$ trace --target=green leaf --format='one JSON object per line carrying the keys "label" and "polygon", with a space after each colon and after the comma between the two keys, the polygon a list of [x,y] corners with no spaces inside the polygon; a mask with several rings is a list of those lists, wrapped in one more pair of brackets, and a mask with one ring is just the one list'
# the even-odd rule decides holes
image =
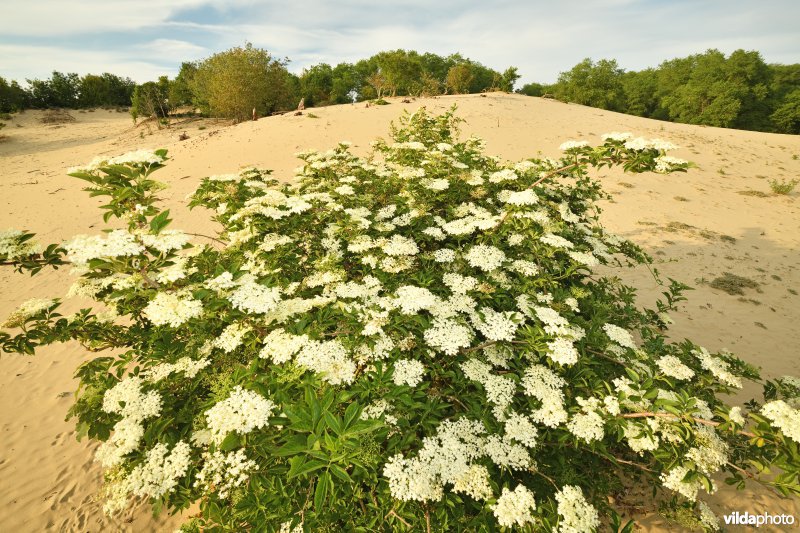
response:
{"label": "green leaf", "polygon": [[342,480],[346,482],[352,483],[353,481],[349,474],[341,467],[335,464],[330,464],[330,471]]}
{"label": "green leaf", "polygon": [[320,512],[325,502],[330,484],[330,473],[326,471],[320,475],[318,479],[314,497],[314,504],[316,512]]}
{"label": "green leaf", "polygon": [[220,446],[220,450],[227,452],[232,450],[240,446],[240,440],[239,435],[234,432],[228,434],[222,442]]}
{"label": "green leaf", "polygon": [[153,232],[157,234],[172,221],[168,217],[169,213],[169,209],[168,209],[156,215],[150,222],[150,227]]}
{"label": "green leaf", "polygon": [[327,425],[332,429],[337,436],[341,436],[342,432],[342,423],[340,419],[326,410],[323,414]]}
{"label": "green leaf", "polygon": [[304,463],[296,461],[294,460],[300,458],[302,461],[302,456],[298,456],[292,460],[288,476],[289,479],[315,471],[328,465],[326,462],[315,459]]}

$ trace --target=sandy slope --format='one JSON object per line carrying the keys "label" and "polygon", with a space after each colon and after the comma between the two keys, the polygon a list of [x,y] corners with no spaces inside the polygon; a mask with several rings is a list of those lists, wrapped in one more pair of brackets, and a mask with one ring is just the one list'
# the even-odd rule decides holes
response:
{"label": "sandy slope", "polygon": [[[10,139],[0,145],[0,227],[30,228],[46,242],[101,230],[95,203],[81,191],[81,182],[65,175],[65,167],[85,163],[98,154],[116,155],[138,147],[168,147],[172,161],[155,176],[171,186],[163,195],[176,217],[175,226],[199,233],[214,231],[201,212],[190,212],[180,204],[203,176],[234,171],[250,164],[274,169],[276,177],[289,180],[298,162],[292,154],[306,148],[327,149],[340,140],[350,140],[357,152],[365,153],[373,137],[387,135],[389,122],[405,108],[441,111],[457,103],[465,132],[486,138],[489,152],[512,160],[537,154],[558,155],[558,145],[569,138],[598,141],[600,133],[629,130],[637,135],[663,138],[684,147],[675,153],[698,164],[688,175],[625,175],[618,171],[600,173],[616,200],[604,206],[607,227],[645,246],[658,260],[661,273],[696,286],[682,312],[675,315],[674,338],[689,337],[713,350],[725,347],[762,368],[765,376],[800,375],[796,325],[800,319],[800,204],[797,193],[784,197],[742,195],[741,191],[771,192],[766,179],[800,177],[800,137],[670,124],[552,101],[513,95],[494,94],[417,100],[407,105],[395,99],[392,105],[366,108],[363,103],[312,110],[317,117],[283,115],[229,127],[216,123],[189,122],[169,130],[133,126],[127,115],[104,111],[73,114],[78,121],[58,127],[38,124],[38,111],[17,115],[4,130]],[[0,360],[0,529],[7,531],[171,531],[179,521],[174,517],[153,518],[143,506],[114,521],[103,517],[93,496],[99,486],[99,468],[92,463],[92,446],[75,441],[71,423],[63,420],[71,403],[72,371],[87,355],[75,345],[46,348],[34,358],[3,356]],[[0,271],[0,318],[26,298],[63,294],[71,281],[63,269],[32,278]],[[790,512],[800,519],[798,503],[780,500],[760,488],[743,494],[724,488],[710,501],[715,511]],[[759,290],[746,289],[742,298],[710,288],[707,283],[727,271],[759,282]],[[620,276],[636,285],[646,302],[659,292],[646,270],[620,272]],[[668,526],[653,515],[645,523],[645,529],[664,530]],[[186,131],[191,138],[179,143],[178,131]]]}

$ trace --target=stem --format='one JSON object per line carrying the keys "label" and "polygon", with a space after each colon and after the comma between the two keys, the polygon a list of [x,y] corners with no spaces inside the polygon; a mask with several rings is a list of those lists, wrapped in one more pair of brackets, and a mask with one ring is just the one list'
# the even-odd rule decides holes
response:
{"label": "stem", "polygon": [[229,244],[224,241],[214,237],[203,234],[187,232],[184,232],[188,235],[189,235],[206,238],[217,242],[225,246]]}
{"label": "stem", "polygon": [[394,509],[393,509],[388,512],[386,516],[386,517],[393,516],[403,523],[406,527],[411,528],[411,525],[396,513]]}
{"label": "stem", "polygon": [[[646,418],[651,417],[676,419],[687,418],[697,423],[709,426],[716,427],[722,423],[690,416],[683,417],[669,413],[638,412],[636,413],[629,413],[621,415],[622,418]],[[768,442],[772,442],[765,438],[750,432],[739,430],[738,434],[752,438],[761,438]]]}
{"label": "stem", "polygon": [[426,529],[427,533],[431,533],[431,527],[429,510],[426,509],[425,515],[426,521]]}

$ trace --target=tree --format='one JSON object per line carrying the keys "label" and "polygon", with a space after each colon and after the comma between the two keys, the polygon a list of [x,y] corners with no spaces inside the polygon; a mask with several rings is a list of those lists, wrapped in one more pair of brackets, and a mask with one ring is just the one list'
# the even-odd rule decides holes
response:
{"label": "tree", "polygon": [[23,89],[19,85],[16,81],[7,82],[4,78],[0,77],[0,112],[5,113],[19,111],[29,106],[29,100],[28,93]]}
{"label": "tree", "polygon": [[288,108],[296,95],[292,93],[289,74],[286,69],[285,62],[274,59],[267,50],[254,47],[248,42],[245,47],[235,47],[212,56],[200,62],[193,80],[190,85],[198,104],[213,115],[240,121],[250,117],[253,109],[260,115],[267,115],[275,110]]}
{"label": "tree", "polygon": [[193,62],[182,62],[179,73],[174,80],[170,81],[168,95],[170,105],[174,108],[181,106],[189,105],[193,104],[194,96],[191,86],[197,71],[197,64]]}
{"label": "tree", "polygon": [[168,99],[169,91],[169,79],[165,76],[161,76],[158,82],[147,82],[136,87],[133,93],[130,112],[135,122],[138,117],[165,117],[169,114],[170,108]]}
{"label": "tree", "polygon": [[472,71],[469,65],[465,63],[455,65],[448,70],[446,81],[446,86],[449,92],[456,94],[464,94],[470,92],[470,86],[474,78]]}
{"label": "tree", "polygon": [[777,130],[782,133],[800,134],[800,89],[796,89],[786,97],[781,106],[777,108],[775,112],[770,117]]}
{"label": "tree", "polygon": [[624,106],[624,91],[622,81],[623,69],[619,68],[616,60],[600,60],[595,64],[591,59],[587,58],[568,71],[560,74],[555,89],[556,98],[566,101],[616,111],[622,110]]}
{"label": "tree", "polygon": [[80,87],[80,77],[75,73],[71,73],[65,74],[54,70],[51,78],[47,80],[31,79],[26,80],[31,88],[29,88],[31,104],[37,108],[68,107],[77,107]]}
{"label": "tree", "polygon": [[329,64],[322,63],[303,70],[303,72],[300,77],[300,90],[306,106],[317,106],[330,105],[333,88],[333,70]]}
{"label": "tree", "polygon": [[657,95],[657,77],[655,69],[647,69],[639,72],[625,72],[622,76],[622,84],[624,95],[624,106],[622,110],[627,113],[639,116],[648,117],[653,117],[656,113],[659,106],[659,99]]}
{"label": "tree", "polygon": [[78,90],[78,106],[83,107],[114,106],[130,106],[132,95],[136,85],[130,78],[122,78],[113,74],[107,73],[100,75],[88,74],[81,78]]}
{"label": "tree", "polygon": [[515,67],[508,67],[502,74],[500,80],[500,90],[507,92],[513,92],[515,83],[521,77],[518,73],[518,69]]}

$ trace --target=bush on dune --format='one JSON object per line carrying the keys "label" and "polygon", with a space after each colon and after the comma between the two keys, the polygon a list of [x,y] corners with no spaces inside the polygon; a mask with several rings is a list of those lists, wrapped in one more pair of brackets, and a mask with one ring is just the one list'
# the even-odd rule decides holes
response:
{"label": "bush on dune", "polygon": [[688,340],[677,344],[667,339],[668,314],[682,299],[685,286],[671,279],[655,309],[640,309],[633,289],[592,271],[597,264],[649,264],[649,257],[634,244],[602,230],[596,201],[607,196],[589,173],[591,167],[620,166],[631,172],[685,172],[689,164],[665,154],[670,144],[613,133],[596,148],[578,140],[564,143],[560,160],[533,158],[510,164],[485,155],[480,139],[458,139],[453,112],[433,117],[422,110],[403,117],[390,142],[377,141],[369,158],[356,157],[344,142],[328,152],[305,152],[297,183],[283,185],[258,168],[203,179],[189,205],[209,209],[224,229],[206,245],[191,244],[191,235],[167,228],[170,214],[159,206],[153,173],[165,164],[166,152],[138,152],[73,169],[72,176],[88,181],[90,194],[108,196],[104,219],[118,218],[126,226],[102,236],[84,236],[41,250],[26,231],[0,234],[0,261],[25,271],[70,263],[80,276],[70,293],[95,299],[102,307],[62,317],[58,300],[29,300],[4,323],[6,328],[22,327],[21,334],[0,333],[0,344],[5,352],[32,353],[40,346],[73,339],[97,353],[78,368],[79,394],[71,412],[81,435],[102,442],[95,458],[105,466],[107,511],[124,509],[131,498],[148,498],[157,508],[182,509],[199,500],[202,514],[183,527],[188,530],[270,531],[487,530],[585,531],[626,528],[612,501],[624,491],[623,478],[659,488],[697,525],[713,530],[719,525],[701,496],[717,489],[712,478],[724,472],[733,486],[755,478],[787,495],[799,494],[798,380],[766,382],[764,402],[730,408],[721,396],[758,377],[754,369],[729,353],[712,353]]}

